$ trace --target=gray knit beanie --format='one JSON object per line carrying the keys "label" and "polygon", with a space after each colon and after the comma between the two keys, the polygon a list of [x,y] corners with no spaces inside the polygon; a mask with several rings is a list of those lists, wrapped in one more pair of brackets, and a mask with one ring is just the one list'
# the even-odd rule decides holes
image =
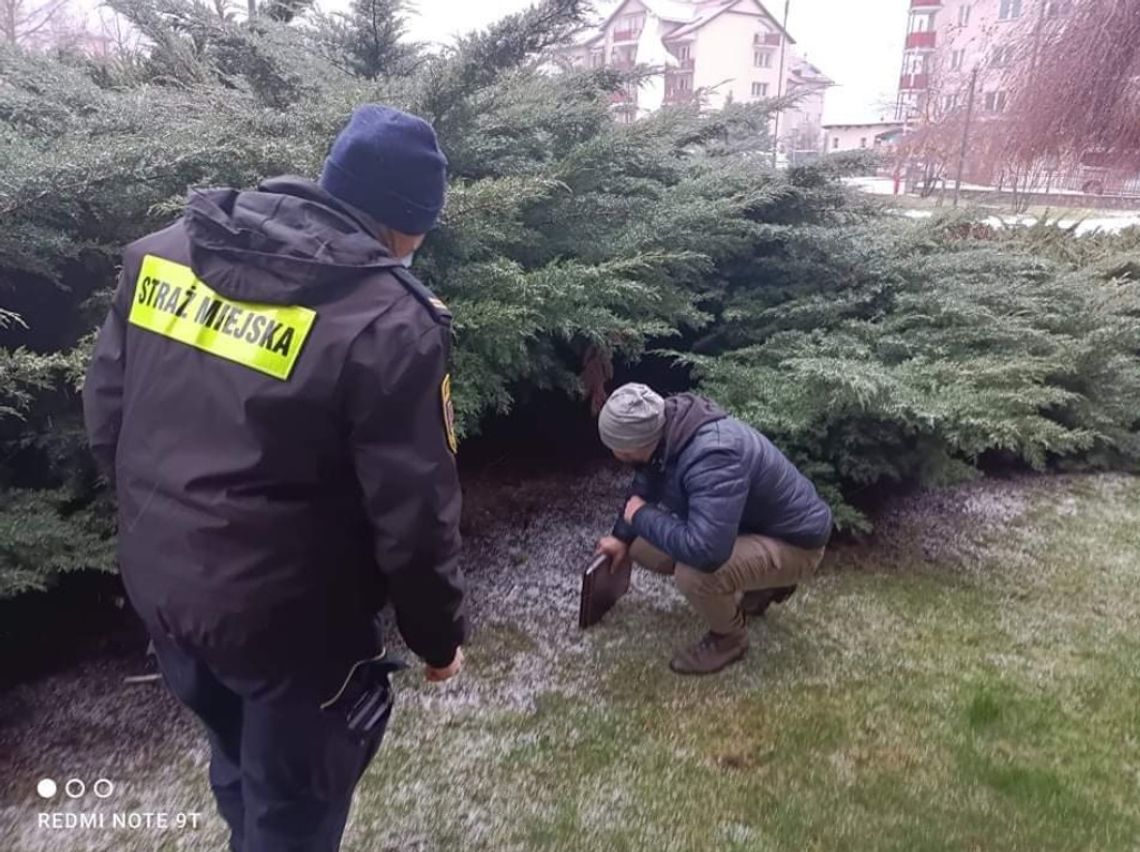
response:
{"label": "gray knit beanie", "polygon": [[634,452],[655,446],[663,434],[665,422],[665,403],[662,397],[643,384],[630,383],[623,386],[614,391],[605,404],[599,416],[599,433],[602,441],[610,450]]}

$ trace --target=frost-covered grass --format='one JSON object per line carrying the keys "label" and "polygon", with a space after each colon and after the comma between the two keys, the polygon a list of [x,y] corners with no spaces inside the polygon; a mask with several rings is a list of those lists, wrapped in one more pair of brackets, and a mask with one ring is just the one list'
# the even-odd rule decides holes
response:
{"label": "frost-covered grass", "polygon": [[[709,679],[677,679],[665,667],[672,647],[695,636],[700,627],[666,579],[646,574],[601,627],[582,635],[575,628],[577,572],[592,535],[611,519],[620,482],[607,474],[585,481],[548,480],[472,498],[469,543],[477,629],[464,678],[441,689],[408,678],[389,738],[361,786],[345,842],[347,850],[470,849],[1001,849],[1135,849],[1140,833],[1140,481],[1122,477],[1070,477],[981,483],[907,500],[881,520],[874,543],[835,548],[816,582],[751,626],[753,648],[745,662]],[[97,838],[26,830],[32,802],[23,783],[7,797],[0,827],[11,818],[18,849],[206,849],[218,843],[218,819],[192,837],[138,833]],[[181,733],[166,750],[152,743],[131,784],[143,805],[202,797],[201,747],[187,754]]]}
{"label": "frost-covered grass", "polygon": [[[878,545],[838,548],[820,580],[752,627],[753,650],[745,663],[711,679],[674,678],[665,668],[670,647],[693,636],[699,627],[665,580],[647,575],[601,628],[582,639],[573,631],[572,558],[579,517],[517,541],[506,531],[499,543],[530,555],[503,572],[539,592],[521,611],[504,602],[471,648],[475,678],[444,693],[418,689],[405,706],[359,797],[347,848],[580,849],[1122,849],[1140,842],[1140,637],[1140,482],[1121,478],[1072,478],[979,484],[912,500],[881,522]],[[485,682],[477,712],[465,701],[474,681]],[[535,575],[567,573],[564,585]]]}

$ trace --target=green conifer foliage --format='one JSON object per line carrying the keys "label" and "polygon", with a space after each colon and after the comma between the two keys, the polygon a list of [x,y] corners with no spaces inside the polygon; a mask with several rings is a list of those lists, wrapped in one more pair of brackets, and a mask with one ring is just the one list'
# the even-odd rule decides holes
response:
{"label": "green conifer foliage", "polygon": [[[68,523],[77,542],[107,541],[105,514],[88,512],[97,493],[83,459],[75,388],[124,244],[178,216],[188,187],[215,185],[251,186],[276,173],[316,177],[329,144],[356,104],[380,101],[413,111],[435,123],[452,168],[448,208],[415,268],[455,313],[455,395],[461,433],[472,434],[484,418],[510,409],[518,388],[551,387],[581,396],[583,362],[635,361],[649,349],[666,350],[693,367],[701,388],[771,435],[824,489],[847,527],[866,523],[849,498],[884,483],[935,483],[973,475],[985,459],[1040,467],[1056,460],[1122,466],[1135,463],[1140,392],[1137,288],[1140,237],[1077,237],[1045,224],[1013,235],[979,228],[961,219],[907,222],[846,191],[840,178],[862,164],[839,156],[779,173],[768,169],[767,106],[735,104],[717,114],[676,106],[624,127],[610,118],[611,93],[648,72],[561,70],[548,51],[582,22],[581,0],[549,0],[434,55],[398,41],[398,15],[383,32],[367,24],[375,10],[401,4],[364,3],[334,20],[301,13],[302,3],[243,22],[187,0],[111,0],[151,43],[147,52],[107,66],[0,49],[0,306],[24,313],[30,329],[8,324],[0,351],[0,485],[20,490],[0,505],[1,523],[27,523],[43,543],[46,577],[67,563]],[[28,587],[35,545],[0,551],[9,588]]]}

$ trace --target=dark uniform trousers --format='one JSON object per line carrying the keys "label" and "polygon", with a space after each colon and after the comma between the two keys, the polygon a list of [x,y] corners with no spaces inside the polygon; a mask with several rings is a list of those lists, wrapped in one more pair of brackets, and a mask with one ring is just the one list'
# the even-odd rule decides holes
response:
{"label": "dark uniform trousers", "polygon": [[387,717],[367,739],[349,733],[344,714],[321,710],[317,701],[296,698],[254,699],[248,684],[222,675],[166,637],[154,637],[154,647],[168,687],[205,725],[211,750],[209,777],[219,810],[231,831],[231,852],[334,852],[339,848],[355,787],[380,745],[388,721]]}

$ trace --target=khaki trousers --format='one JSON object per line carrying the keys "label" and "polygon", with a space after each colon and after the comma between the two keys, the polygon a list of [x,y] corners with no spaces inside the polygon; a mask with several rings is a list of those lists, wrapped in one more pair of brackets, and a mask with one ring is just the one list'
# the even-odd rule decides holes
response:
{"label": "khaki trousers", "polygon": [[676,564],[673,559],[641,538],[636,539],[631,546],[631,556],[638,564],[657,573],[673,575],[678,589],[695,609],[706,621],[713,632],[727,634],[743,630],[745,622],[739,603],[743,592],[796,585],[814,574],[824,555],[825,548],[806,550],[779,540],[757,535],[741,535],[736,541],[730,559],[714,572],[704,572],[683,564]]}

